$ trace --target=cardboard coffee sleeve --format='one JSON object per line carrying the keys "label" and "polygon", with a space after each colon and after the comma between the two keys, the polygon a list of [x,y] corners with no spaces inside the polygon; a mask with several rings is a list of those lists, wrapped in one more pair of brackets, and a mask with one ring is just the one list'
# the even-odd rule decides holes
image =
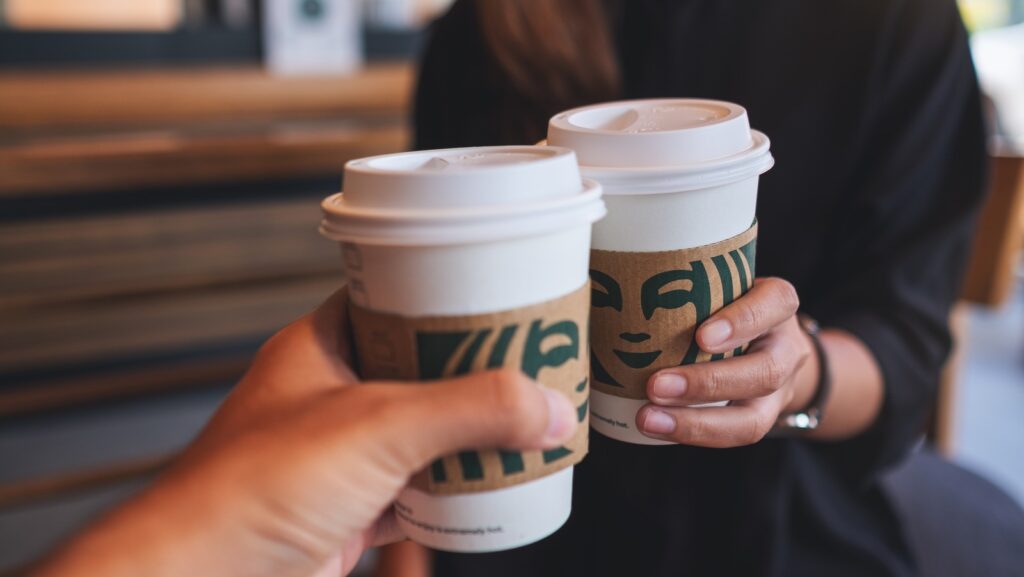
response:
{"label": "cardboard coffee sleeve", "polygon": [[694,337],[697,327],[714,313],[747,292],[754,280],[757,223],[741,234],[718,243],[688,249],[654,252],[627,252],[591,250],[592,303],[591,308],[592,377],[595,390],[619,397],[634,399],[647,399],[646,383],[653,373],[663,368],[721,359],[742,354],[743,347],[721,354],[710,354],[701,350]]}
{"label": "cardboard coffee sleeve", "polygon": [[548,475],[578,463],[587,453],[589,380],[588,321],[591,287],[585,285],[571,293],[555,300],[512,310],[480,315],[410,317],[377,312],[350,303],[357,363],[361,377],[371,379],[430,381],[503,367],[515,368],[546,386],[562,392],[575,404],[581,425],[575,436],[561,447],[542,451],[466,451],[437,460],[413,478],[412,486],[429,493],[447,495],[492,490],[522,483]]}

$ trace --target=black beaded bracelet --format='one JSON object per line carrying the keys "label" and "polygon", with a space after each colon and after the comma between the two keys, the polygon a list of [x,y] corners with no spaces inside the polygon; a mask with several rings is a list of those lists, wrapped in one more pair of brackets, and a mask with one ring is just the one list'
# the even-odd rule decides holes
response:
{"label": "black beaded bracelet", "polygon": [[804,408],[795,412],[780,416],[776,423],[776,430],[812,431],[818,428],[823,418],[824,408],[831,393],[832,381],[828,359],[820,338],[820,326],[815,320],[801,313],[798,317],[800,326],[811,339],[813,343],[819,366],[819,375],[814,395]]}

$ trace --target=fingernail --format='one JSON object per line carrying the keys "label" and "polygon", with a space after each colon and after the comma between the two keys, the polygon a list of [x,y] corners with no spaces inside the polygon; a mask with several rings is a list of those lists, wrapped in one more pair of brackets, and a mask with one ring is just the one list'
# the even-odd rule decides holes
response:
{"label": "fingernail", "polygon": [[676,422],[674,418],[667,413],[656,410],[648,410],[643,421],[643,428],[645,432],[655,434],[670,434],[676,429]]}
{"label": "fingernail", "polygon": [[546,446],[551,446],[560,444],[569,438],[575,430],[576,424],[575,410],[566,396],[552,389],[541,387],[542,392],[546,398],[548,410],[548,423],[542,443]]}
{"label": "fingernail", "polygon": [[726,320],[716,320],[700,327],[701,337],[705,345],[713,347],[721,344],[731,337],[732,333],[732,328],[731,323]]}
{"label": "fingernail", "polygon": [[681,396],[685,393],[687,385],[685,378],[677,374],[669,373],[662,373],[655,377],[652,387],[654,396],[668,398]]}

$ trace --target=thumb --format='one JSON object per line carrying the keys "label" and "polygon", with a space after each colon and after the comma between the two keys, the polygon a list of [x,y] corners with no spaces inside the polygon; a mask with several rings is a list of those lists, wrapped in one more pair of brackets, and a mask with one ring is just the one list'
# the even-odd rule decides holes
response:
{"label": "thumb", "polygon": [[478,448],[539,449],[556,447],[571,438],[578,425],[576,411],[567,397],[558,391],[544,387],[517,371],[503,369],[469,375],[428,385],[404,386],[402,418],[393,420],[393,431],[410,452],[416,467],[421,467],[437,457],[463,449]]}

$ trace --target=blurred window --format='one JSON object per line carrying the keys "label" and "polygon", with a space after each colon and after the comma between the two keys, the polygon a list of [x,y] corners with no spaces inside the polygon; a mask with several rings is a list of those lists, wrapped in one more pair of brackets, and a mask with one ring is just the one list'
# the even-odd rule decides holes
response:
{"label": "blurred window", "polygon": [[10,28],[44,30],[171,30],[181,22],[183,14],[183,0],[3,0],[4,21]]}
{"label": "blurred window", "polygon": [[990,29],[1004,27],[1024,22],[1024,0],[959,0],[962,14],[969,29],[973,32],[979,32]]}
{"label": "blurred window", "polygon": [[968,27],[972,33],[972,50],[982,87],[991,102],[994,128],[1001,145],[1024,152],[1024,0],[960,0],[961,9]]}

